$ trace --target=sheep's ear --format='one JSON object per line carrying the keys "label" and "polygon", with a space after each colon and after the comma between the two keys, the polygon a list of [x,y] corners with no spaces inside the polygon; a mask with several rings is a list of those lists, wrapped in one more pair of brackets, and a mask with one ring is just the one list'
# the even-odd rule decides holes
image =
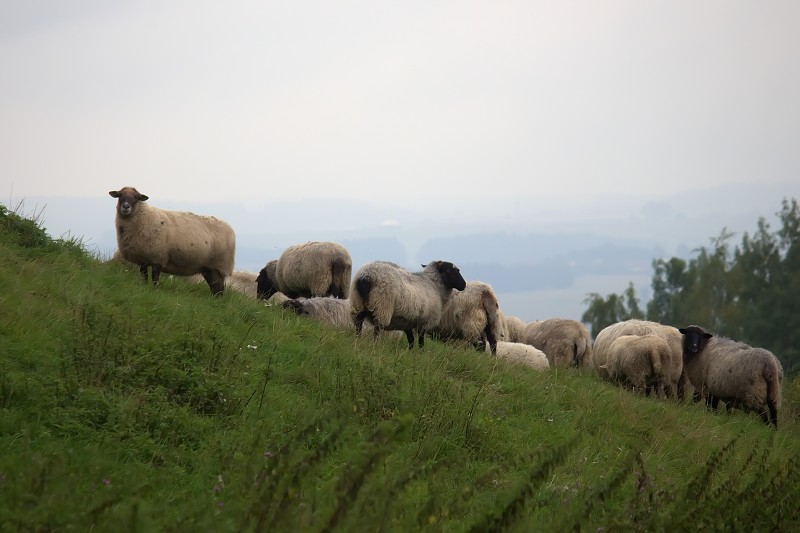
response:
{"label": "sheep's ear", "polygon": [[150,198],[148,196],[140,193],[138,197],[138,200],[141,201],[146,201]]}
{"label": "sheep's ear", "polygon": [[679,328],[678,331],[682,334],[686,334],[687,332],[687,328]]}
{"label": "sheep's ear", "polygon": [[109,191],[109,195],[114,198],[118,198],[120,194],[119,195],[119,191]]}
{"label": "sheep's ear", "polygon": [[425,264],[421,264],[422,269],[423,268],[426,268],[427,265]]}
{"label": "sheep's ear", "polygon": [[709,339],[714,336],[713,335],[713,334],[705,332],[703,335],[703,338],[705,339]]}

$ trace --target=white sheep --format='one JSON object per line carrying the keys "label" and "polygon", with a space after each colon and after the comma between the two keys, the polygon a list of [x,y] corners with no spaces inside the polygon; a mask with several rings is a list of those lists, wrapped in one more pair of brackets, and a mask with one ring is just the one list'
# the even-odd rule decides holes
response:
{"label": "white sheep", "polygon": [[297,314],[301,316],[306,316],[312,319],[326,324],[345,329],[353,329],[354,326],[350,310],[351,308],[349,300],[345,299],[329,297],[314,297],[310,298],[287,299],[282,305],[283,308],[292,310]]}
{"label": "white sheep", "polygon": [[118,248],[122,257],[127,261],[137,264],[144,279],[148,277],[148,266],[152,271],[152,282],[158,284],[161,272],[182,276],[201,274],[214,294],[221,294],[224,290],[225,278],[233,272],[236,239],[234,230],[226,222],[211,216],[201,216],[193,213],[163,210],[147,204],[148,196],[140,193],[133,187],[125,187],[117,191],[108,192],[111,197],[118,199],[115,222]]}
{"label": "white sheep", "polygon": [[683,336],[683,347],[684,367],[689,380],[701,394],[705,394],[708,405],[716,409],[720,400],[724,401],[728,409],[736,407],[758,413],[765,423],[773,424],[777,430],[777,410],[781,405],[783,372],[782,366],[776,356],[766,349],[753,347],[727,338],[713,336],[698,326],[693,325],[678,330]]}
{"label": "white sheep", "polygon": [[669,369],[671,355],[669,346],[665,340],[656,334],[646,335],[623,335],[616,338],[610,346],[608,361],[606,365],[610,380],[620,384],[628,384],[636,391],[650,394],[653,390],[659,398],[664,395],[665,372]]}
{"label": "white sheep", "polygon": [[313,241],[288,247],[275,262],[269,261],[258,277],[258,295],[265,299],[278,291],[285,293],[289,298],[332,296],[336,298],[346,298],[349,292],[352,264],[352,260],[348,251],[341,244],[325,241]]}
{"label": "white sheep", "polygon": [[585,325],[580,322],[569,319],[553,318],[551,319],[532,322],[526,326],[524,342],[544,352],[547,356],[551,367],[584,366],[591,357],[592,346],[589,332]]}
{"label": "white sheep", "polygon": [[503,341],[498,341],[496,349],[496,357],[513,363],[520,364],[539,370],[545,370],[550,368],[550,364],[545,353],[529,344]]}
{"label": "white sheep", "polygon": [[468,281],[463,291],[453,289],[451,296],[444,305],[440,322],[433,330],[435,334],[445,340],[454,339],[462,339],[480,349],[489,344],[492,353],[496,353],[497,347],[497,341],[503,337],[503,332],[497,297],[490,285],[477,281]]}
{"label": "white sheep", "polygon": [[525,337],[525,329],[527,325],[525,322],[516,316],[506,315],[501,311],[500,315],[503,328],[504,341],[509,342],[524,343]]}
{"label": "white sheep", "polygon": [[607,326],[596,335],[592,350],[591,365],[599,376],[607,380],[611,380],[607,367],[611,344],[619,337],[623,335],[645,335],[654,334],[659,336],[666,341],[670,349],[670,357],[669,366],[663,370],[665,377],[664,387],[666,395],[670,397],[677,395],[680,400],[684,398],[687,379],[683,371],[682,337],[677,328],[651,321],[632,319]]}
{"label": "white sheep", "polygon": [[374,261],[364,265],[356,272],[350,291],[351,312],[357,334],[361,333],[364,321],[368,319],[373,323],[376,336],[383,329],[404,331],[411,349],[414,345],[414,330],[418,335],[418,343],[421,348],[424,344],[424,334],[439,324],[444,305],[451,296],[453,289],[464,290],[466,283],[457,267],[450,262],[442,261],[434,261],[424,266],[422,271],[413,273],[393,263],[384,261]]}

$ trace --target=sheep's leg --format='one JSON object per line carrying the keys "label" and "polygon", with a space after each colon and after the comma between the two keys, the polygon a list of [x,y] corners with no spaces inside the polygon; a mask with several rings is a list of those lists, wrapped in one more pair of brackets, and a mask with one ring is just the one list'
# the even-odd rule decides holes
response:
{"label": "sheep's leg", "polygon": [[149,281],[148,280],[148,265],[140,265],[139,269],[142,277],[145,282]]}
{"label": "sheep's leg", "polygon": [[413,330],[409,329],[403,331],[406,335],[409,346],[409,349],[413,349],[414,345],[414,337]]}
{"label": "sheep's leg", "polygon": [[[424,345],[425,331],[419,331],[418,344],[421,349]],[[412,337],[412,347],[413,345],[413,335]]]}
{"label": "sheep's leg", "polygon": [[152,280],[154,285],[157,286],[159,285],[160,275],[160,269],[161,269],[160,265],[154,264],[152,266]]}
{"label": "sheep's leg", "polygon": [[497,349],[497,340],[488,324],[484,329],[484,333],[493,355],[496,355]]}
{"label": "sheep's leg", "polygon": [[366,317],[366,311],[362,311],[353,316],[355,330],[357,335],[361,335],[363,327],[363,323]]}
{"label": "sheep's leg", "polygon": [[771,421],[777,431],[778,426],[777,417],[777,409],[774,402],[770,400],[767,400],[767,404],[769,412],[769,420],[764,420],[768,425]]}
{"label": "sheep's leg", "polygon": [[224,290],[224,275],[220,272],[216,270],[203,270],[202,274],[207,283],[208,284],[213,295],[219,295],[223,294]]}

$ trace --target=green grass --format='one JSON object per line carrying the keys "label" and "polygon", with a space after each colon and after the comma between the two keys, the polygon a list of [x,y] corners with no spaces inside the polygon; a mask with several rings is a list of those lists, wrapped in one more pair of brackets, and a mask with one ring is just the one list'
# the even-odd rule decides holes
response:
{"label": "green grass", "polygon": [[402,340],[361,337],[324,327],[235,293],[212,298],[206,286],[167,280],[158,290],[141,282],[137,271],[117,263],[103,263],[85,252],[79,240],[52,240],[35,222],[1,208],[0,223],[0,531],[53,530],[156,530],[461,531],[670,530],[674,529],[795,530],[800,526],[800,495],[798,406],[800,380],[785,381],[777,433],[749,414],[713,414],[697,404],[643,398],[600,381],[591,371],[570,369],[540,373],[498,362],[487,355],[432,341],[422,350],[409,351]]}

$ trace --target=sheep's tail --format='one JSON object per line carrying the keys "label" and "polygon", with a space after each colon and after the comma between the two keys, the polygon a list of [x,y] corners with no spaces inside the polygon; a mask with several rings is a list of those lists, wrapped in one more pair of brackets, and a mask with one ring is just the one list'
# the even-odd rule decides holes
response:
{"label": "sheep's tail", "polygon": [[499,313],[499,306],[496,298],[492,292],[488,290],[484,290],[481,296],[481,302],[487,316],[487,325],[485,329],[485,334],[493,354],[496,354],[497,348],[497,339],[494,332],[502,329],[501,327]]}
{"label": "sheep's tail", "polygon": [[587,352],[589,348],[589,345],[586,340],[582,338],[577,340],[573,344],[573,365],[577,367],[581,367],[586,359],[587,357]]}
{"label": "sheep's tail", "polygon": [[766,364],[764,370],[764,376],[767,386],[767,395],[766,400],[769,413],[769,423],[772,423],[776,430],[778,426],[777,417],[777,409],[780,405],[781,399],[781,383],[779,373],[776,364]]}
{"label": "sheep's tail", "polygon": [[347,266],[343,260],[339,258],[332,260],[331,267],[331,283],[327,293],[335,298],[345,298],[347,295],[343,295],[344,287],[345,274]]}
{"label": "sheep's tail", "polygon": [[360,296],[364,303],[364,307],[368,309],[368,303],[369,295],[371,291],[372,287],[372,280],[367,277],[360,277],[355,280],[355,288],[358,295]]}
{"label": "sheep's tail", "polygon": [[661,358],[659,350],[653,349],[649,351],[650,355],[651,363],[653,370],[653,375],[658,376],[662,376],[662,371]]}

